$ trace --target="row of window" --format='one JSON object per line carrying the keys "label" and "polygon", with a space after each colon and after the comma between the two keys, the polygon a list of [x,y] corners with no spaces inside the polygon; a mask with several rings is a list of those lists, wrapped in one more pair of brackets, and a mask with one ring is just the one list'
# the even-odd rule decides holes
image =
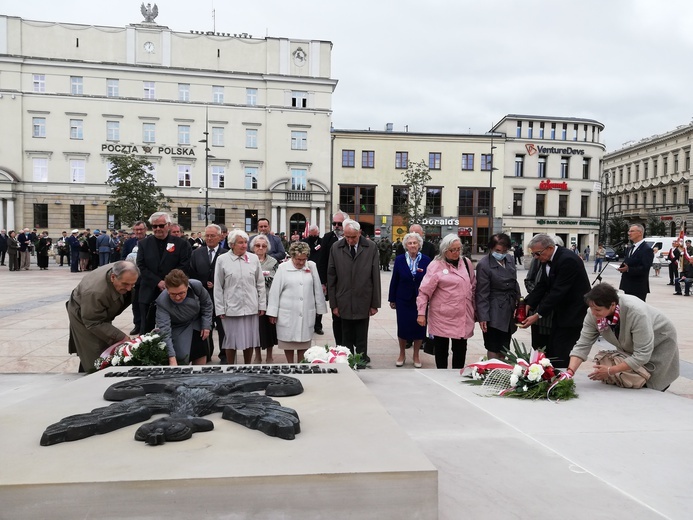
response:
{"label": "row of window", "polygon": [[[515,177],[525,177],[525,155],[521,154],[517,154],[515,157],[514,174]],[[543,155],[538,157],[537,168],[537,178],[547,178],[547,164],[548,156]],[[566,156],[562,156],[560,160],[559,178],[566,179],[570,178],[569,167],[570,161],[570,157]],[[583,158],[582,163],[582,179],[587,181],[590,177],[590,172],[591,158]]]}
{"label": "row of window", "polygon": [[[640,180],[640,163],[635,163],[632,168],[630,164],[625,167],[626,173],[626,183]],[[662,156],[662,175],[669,175],[669,161],[667,156]],[[653,177],[657,177],[659,173],[659,158],[652,158],[652,171]],[[673,154],[673,173],[679,173],[679,153]],[[690,171],[690,151],[685,151],[685,156],[684,171]],[[643,163],[643,179],[649,178],[649,161],[645,160]],[[619,184],[624,184],[624,167],[619,167],[618,171],[619,177]],[[615,169],[611,173],[615,174]],[[634,175],[632,178],[632,172]]]}
{"label": "row of window", "polygon": [[[569,123],[563,123],[559,124],[555,123],[550,123],[549,132],[549,139],[556,140],[557,130],[557,126],[560,125],[560,140],[568,140],[568,135]],[[527,129],[526,136],[522,136],[523,125],[523,121],[517,121],[516,136],[518,138],[525,137],[529,139],[535,138],[534,133],[535,126],[533,121],[527,122]],[[598,128],[593,125],[583,124],[582,141],[588,141],[588,137],[591,127],[591,142],[597,142],[598,138]],[[538,133],[538,139],[546,139],[546,128],[549,123],[539,122]],[[574,142],[579,140],[579,132],[580,124],[573,123],[571,138]]]}
{"label": "row of window", "polygon": [[[291,150],[308,150],[308,132],[291,130]],[[47,125],[45,117],[32,117],[32,138],[47,138]],[[84,139],[84,119],[69,119],[69,133],[70,139],[80,140]],[[109,120],[106,123],[106,141],[121,141],[121,122]],[[177,141],[179,145],[191,145],[193,140],[191,136],[191,125],[177,125]],[[156,143],[156,123],[142,123],[142,143]],[[253,128],[245,128],[245,147],[251,149],[258,148],[258,130]],[[210,144],[217,147],[224,146],[224,140],[225,128],[212,126]]]}
{"label": "row of window", "polygon": [[[306,108],[308,104],[308,91],[291,91],[291,107]],[[106,96],[114,98],[120,97],[120,79],[106,79],[105,92]],[[70,95],[84,95],[84,78],[80,76],[70,76]],[[216,104],[225,104],[225,86],[213,85],[211,89],[211,103]],[[142,81],[143,99],[156,100],[156,81]],[[191,85],[187,83],[178,83],[178,102],[191,102]],[[39,93],[46,93],[46,74],[33,74],[33,91]],[[249,106],[256,106],[258,102],[258,88],[245,88],[245,104]]]}
{"label": "row of window", "polygon": [[[546,200],[547,194],[538,192],[535,196],[535,201],[534,216],[539,217],[547,216],[546,211]],[[529,215],[523,212],[524,193],[513,193],[513,216]],[[558,217],[568,217],[568,208],[569,194],[559,194],[558,209]],[[589,217],[589,195],[581,195],[580,217],[583,218]]]}
{"label": "row of window", "polygon": [[[86,183],[86,161],[82,159],[69,159],[70,183]],[[48,158],[32,158],[33,176],[33,182],[48,182],[49,178],[48,165]],[[295,191],[307,191],[307,170],[299,168],[290,168],[291,180],[291,189]],[[177,187],[193,187],[192,164],[177,164]],[[210,165],[210,172],[211,188],[225,188],[226,167],[221,165]],[[245,189],[252,190],[258,189],[259,168],[254,166],[244,166]],[[156,181],[157,175],[156,169],[154,165],[149,171]],[[107,162],[105,171],[107,177],[110,173],[111,164]]]}
{"label": "row of window", "polygon": [[[375,151],[369,150],[363,150],[361,153],[361,168],[375,168]],[[409,165],[409,159],[408,152],[404,151],[399,151],[395,153],[395,169],[407,169]],[[355,167],[355,150],[342,149],[342,167],[351,168]],[[429,152],[428,165],[429,169],[434,170],[440,170],[442,167],[442,154],[439,152]],[[474,170],[474,153],[462,153],[462,170]],[[481,154],[481,171],[490,171],[492,167],[492,154]]]}
{"label": "row of window", "polygon": [[[619,212],[624,211],[630,208],[638,208],[650,205],[654,208],[667,206],[668,202],[668,191],[671,190],[671,195],[670,204],[674,206],[688,204],[689,191],[688,186],[684,186],[682,201],[678,189],[676,186],[670,188],[652,189],[616,197],[610,197],[610,205],[618,205],[615,209]],[[658,192],[662,196],[658,201]]]}

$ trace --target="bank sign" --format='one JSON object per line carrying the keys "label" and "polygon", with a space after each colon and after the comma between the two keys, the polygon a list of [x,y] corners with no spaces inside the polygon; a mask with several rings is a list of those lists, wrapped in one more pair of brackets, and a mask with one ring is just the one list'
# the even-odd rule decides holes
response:
{"label": "bank sign", "polygon": [[525,147],[529,156],[532,156],[538,153],[543,154],[577,155],[584,155],[586,150],[570,147],[554,147],[539,146],[530,143],[525,145]]}
{"label": "bank sign", "polygon": [[125,145],[109,143],[100,145],[102,152],[120,153],[127,154],[138,154],[142,153],[147,154],[152,154],[176,156],[195,156],[194,149],[190,147],[178,147],[138,145]]}

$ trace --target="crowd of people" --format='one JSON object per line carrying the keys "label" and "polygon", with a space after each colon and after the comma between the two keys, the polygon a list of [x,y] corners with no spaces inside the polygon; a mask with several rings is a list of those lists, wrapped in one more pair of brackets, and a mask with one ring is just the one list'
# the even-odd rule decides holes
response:
{"label": "crowd of people", "polygon": [[[81,369],[89,372],[102,347],[123,337],[109,323],[132,302],[134,328],[129,334],[145,333],[157,328],[165,334],[170,364],[207,364],[214,353],[213,331],[217,331],[220,363],[236,363],[239,349],[245,364],[283,362],[273,353],[276,346],[290,364],[301,361],[315,334],[322,334],[322,315],[331,312],[335,344],[346,346],[368,363],[369,322],[381,306],[381,271],[392,270],[387,301],[396,312],[399,353],[394,366],[404,367],[411,346],[413,367],[422,368],[421,350],[434,355],[437,369],[465,367],[468,342],[478,321],[488,358],[503,358],[518,327],[531,329],[533,348],[544,349],[556,367],[576,372],[597,337],[604,337],[630,355],[627,365],[612,367],[612,373],[654,363],[652,388],[666,389],[678,372],[678,357],[671,354],[671,333],[666,347],[660,346],[657,338],[631,332],[642,326],[640,316],[646,313],[653,327],[672,327],[671,323],[645,303],[654,253],[644,241],[644,228],[636,224],[629,228],[630,245],[620,266],[620,292],[593,293],[585,266],[590,251],[578,256],[557,237],[541,234],[532,237],[526,248],[531,257],[525,282],[527,294],[523,301],[517,277],[518,248],[505,233],[494,234],[476,265],[464,254],[464,244],[458,234],[447,235],[436,245],[427,240],[420,225],[412,225],[397,247],[393,264],[391,241],[375,241],[362,235],[360,224],[341,211],[334,214],[331,231],[322,236],[314,225],[304,238],[293,232],[289,241],[271,232],[268,219],[259,219],[255,236],[213,224],[206,227],[202,244],[196,234],[186,237],[166,212],[155,212],[148,221],[153,233],[147,237],[147,222],[136,222],[131,237],[119,241],[119,257],[95,269],[77,286],[68,304],[71,333],[70,349],[80,355]],[[690,244],[676,243],[667,254],[676,294],[689,294],[693,279]],[[604,255],[601,243],[595,253],[595,272]],[[100,299],[88,286],[97,285],[106,296]],[[665,374],[661,372],[659,356],[667,358]],[[602,374],[596,369],[589,376],[599,381]],[[637,315],[639,320],[624,319]]]}

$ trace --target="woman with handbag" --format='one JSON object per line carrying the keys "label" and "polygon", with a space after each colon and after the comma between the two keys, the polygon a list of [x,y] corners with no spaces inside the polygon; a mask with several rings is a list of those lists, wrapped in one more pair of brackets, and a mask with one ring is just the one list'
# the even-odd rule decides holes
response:
{"label": "woman with handbag", "polygon": [[580,338],[570,353],[570,363],[566,372],[572,376],[587,358],[593,345],[600,336],[616,347],[616,351],[600,352],[595,358],[594,370],[588,375],[590,379],[629,388],[639,388],[643,386],[664,392],[679,375],[679,357],[675,325],[660,311],[636,297],[620,293],[609,284],[601,283],[589,291],[584,298],[590,309],[585,318]]}

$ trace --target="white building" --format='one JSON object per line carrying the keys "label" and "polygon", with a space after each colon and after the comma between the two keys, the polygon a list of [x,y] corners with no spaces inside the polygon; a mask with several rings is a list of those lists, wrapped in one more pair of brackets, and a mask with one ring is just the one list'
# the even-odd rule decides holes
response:
{"label": "white building", "polygon": [[599,179],[605,147],[600,141],[600,135],[605,126],[596,120],[508,114],[492,130],[506,135],[503,170],[503,231],[510,235],[514,242],[526,245],[536,233],[556,234],[561,237],[567,247],[575,243],[581,252],[589,245],[593,251],[597,244],[599,228]]}
{"label": "white building", "polygon": [[[158,184],[173,201],[172,212],[184,229],[203,229],[205,190],[214,213],[213,221],[247,230],[253,229],[258,217],[269,217],[276,232],[302,228],[307,219],[325,229],[330,197],[330,142],[331,98],[337,82],[331,78],[331,42],[196,32],[177,32],[150,21],[121,27],[102,27],[26,20],[0,15],[0,164],[0,227],[49,229],[52,234],[73,228],[101,228],[117,226],[109,216],[107,180],[110,154],[132,153],[150,160]],[[206,173],[205,132],[208,125],[209,169]]]}

